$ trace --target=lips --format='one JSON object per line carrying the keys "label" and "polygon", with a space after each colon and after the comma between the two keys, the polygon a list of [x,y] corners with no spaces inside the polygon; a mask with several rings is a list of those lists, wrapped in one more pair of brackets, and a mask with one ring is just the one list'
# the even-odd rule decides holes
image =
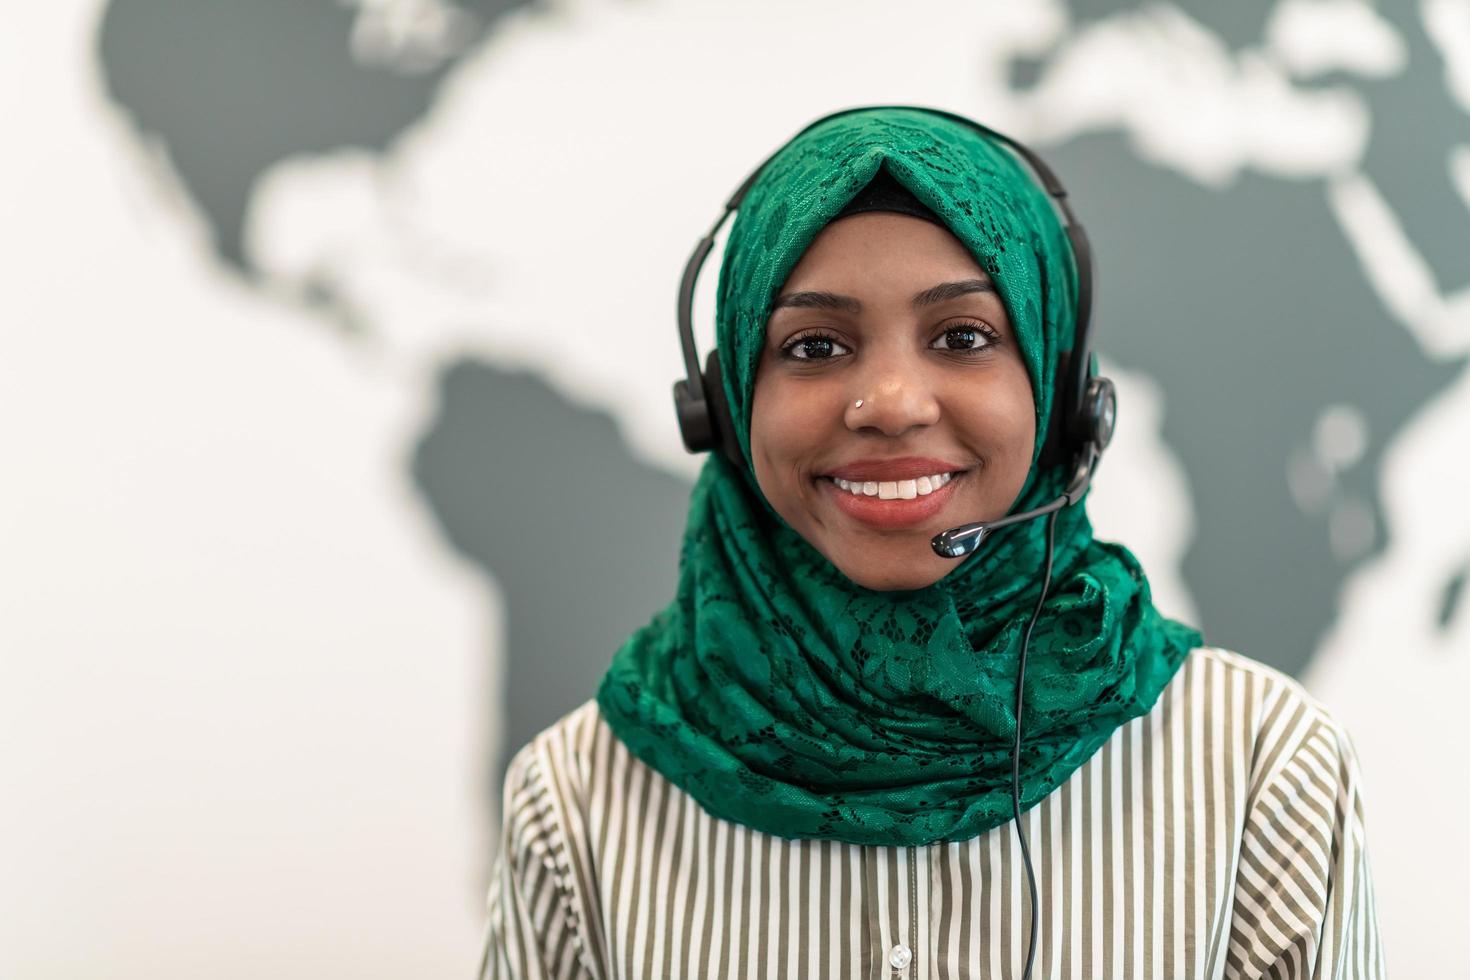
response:
{"label": "lips", "polygon": [[909,499],[902,498],[886,499],[878,496],[858,495],[841,488],[830,477],[817,480],[822,493],[827,494],[835,507],[851,519],[878,530],[898,530],[912,528],[926,523],[942,512],[954,495],[956,486],[965,480],[967,474],[962,472],[941,487],[927,494]]}

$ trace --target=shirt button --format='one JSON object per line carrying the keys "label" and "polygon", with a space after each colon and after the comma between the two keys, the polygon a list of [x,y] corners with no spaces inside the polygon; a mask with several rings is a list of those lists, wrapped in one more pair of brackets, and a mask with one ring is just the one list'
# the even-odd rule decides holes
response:
{"label": "shirt button", "polygon": [[912,951],[906,945],[898,944],[891,949],[889,956],[889,960],[890,964],[895,971],[903,971],[908,967],[912,959]]}

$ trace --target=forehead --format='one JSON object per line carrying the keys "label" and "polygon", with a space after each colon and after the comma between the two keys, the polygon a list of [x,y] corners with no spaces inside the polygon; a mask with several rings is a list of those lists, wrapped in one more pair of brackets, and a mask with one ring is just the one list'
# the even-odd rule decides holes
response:
{"label": "forehead", "polygon": [[772,302],[772,315],[789,306],[821,306],[802,302],[796,295],[824,292],[855,300],[847,307],[905,307],[930,288],[961,282],[995,284],[960,240],[943,226],[915,217],[884,212],[850,216],[830,223],[811,243]]}
{"label": "forehead", "polygon": [[795,265],[777,297],[808,289],[839,289],[873,295],[902,290],[906,301],[914,290],[947,280],[993,280],[960,240],[944,227],[916,217],[888,212],[868,212],[838,219],[823,229]]}

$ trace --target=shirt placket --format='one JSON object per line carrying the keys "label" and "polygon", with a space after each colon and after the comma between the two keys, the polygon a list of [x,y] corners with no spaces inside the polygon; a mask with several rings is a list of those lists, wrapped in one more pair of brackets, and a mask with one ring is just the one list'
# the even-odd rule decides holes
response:
{"label": "shirt placket", "polygon": [[924,953],[923,926],[920,910],[926,907],[927,871],[919,866],[925,860],[919,849],[909,847],[867,848],[865,883],[872,899],[867,933],[871,938],[868,953],[872,967],[868,974],[873,980],[927,980],[929,974]]}
{"label": "shirt placket", "polygon": [[930,847],[912,847],[907,849],[908,865],[908,895],[907,944],[912,954],[912,962],[904,976],[913,980],[930,980],[934,959],[929,932],[932,918],[930,914]]}

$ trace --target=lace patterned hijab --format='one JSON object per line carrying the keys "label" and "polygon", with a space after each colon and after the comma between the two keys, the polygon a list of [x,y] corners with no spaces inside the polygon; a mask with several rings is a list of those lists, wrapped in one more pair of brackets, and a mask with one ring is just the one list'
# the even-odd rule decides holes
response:
{"label": "lace patterned hijab", "polygon": [[[1049,201],[1009,152],[969,127],[921,110],[874,109],[830,119],[794,140],[764,169],[738,212],[720,269],[716,340],[744,467],[711,453],[692,492],[675,599],[618,649],[597,695],[603,717],[631,751],[718,817],[788,838],[825,838],[868,845],[919,845],[970,838],[1008,821],[1016,671],[1023,631],[1040,594],[1047,522],[1026,521],[1001,531],[932,587],[904,592],[876,592],[854,584],[779,517],[759,489],[749,461],[750,404],[771,304],[806,247],[884,169],[945,223],[997,284],[1022,350],[1034,393],[1037,438],[1031,470],[1012,513],[1054,500],[1067,480],[1062,468],[1037,464],[1055,401],[1058,357],[1072,342],[1076,282],[1068,242]],[[1155,611],[1144,571],[1126,547],[1094,540],[1084,503],[1063,509],[1056,519],[1053,583],[1032,636],[1025,685],[1020,798],[1026,809],[1053,791],[1123,723],[1148,711],[1201,635]]]}

